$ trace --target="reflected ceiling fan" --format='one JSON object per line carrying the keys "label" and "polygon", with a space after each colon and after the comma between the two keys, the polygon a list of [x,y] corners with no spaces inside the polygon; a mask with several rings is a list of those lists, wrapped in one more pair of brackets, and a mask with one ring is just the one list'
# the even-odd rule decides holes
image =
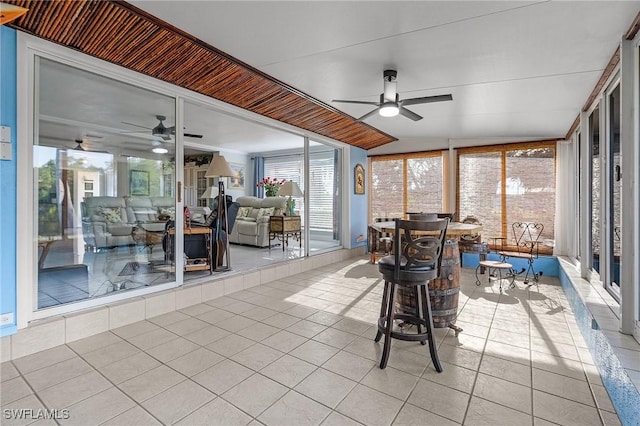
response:
{"label": "reflected ceiling fan", "polygon": [[397,70],[386,70],[383,72],[384,84],[384,91],[380,96],[380,102],[375,102],[348,100],[334,100],[331,102],[371,105],[378,107],[357,119],[357,121],[362,121],[378,113],[384,117],[392,117],[399,114],[415,121],[421,120],[423,117],[405,108],[405,106],[430,103],[446,101],[450,101],[453,99],[451,94],[413,98],[400,100],[397,91]]}
{"label": "reflected ceiling fan", "polygon": [[[151,131],[151,136],[158,137],[165,141],[168,141],[172,139],[171,136],[175,134],[175,126],[166,127],[163,122],[167,118],[162,115],[157,115],[155,116],[159,123],[155,127],[151,128],[137,124],[123,121],[122,123],[125,124],[142,128]],[[184,133],[185,137],[197,138],[201,138],[204,136],[199,134]],[[125,133],[138,133],[136,132],[122,132]]]}
{"label": "reflected ceiling fan", "polygon": [[81,138],[83,139],[77,139],[74,141],[77,145],[73,148],[73,150],[86,152],[99,153],[108,153],[107,151],[103,151],[97,150],[92,149],[85,144],[85,142],[92,142],[89,138],[85,137]]}

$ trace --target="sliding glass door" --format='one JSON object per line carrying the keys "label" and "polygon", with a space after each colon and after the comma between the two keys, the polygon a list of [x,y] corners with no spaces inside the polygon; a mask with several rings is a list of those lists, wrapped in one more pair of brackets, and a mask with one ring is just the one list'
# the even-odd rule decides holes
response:
{"label": "sliding glass door", "polygon": [[[260,158],[264,158],[264,176],[274,179],[295,182],[303,192],[305,196],[291,197],[295,203],[294,214],[301,216],[302,230],[302,236],[306,235],[307,228],[309,237],[303,244],[312,253],[341,246],[342,180],[341,176],[342,150],[315,141],[309,141],[308,175],[305,171],[305,156],[304,149],[298,149],[260,153]],[[290,249],[298,246],[290,244]],[[305,198],[308,203],[308,209],[305,205]],[[256,180],[261,180],[259,175]]]}
{"label": "sliding glass door", "polygon": [[38,253],[35,310],[83,301],[119,292],[175,281],[174,272],[165,265],[164,224],[175,216],[175,139],[169,130],[163,135],[153,129],[163,122],[168,129],[175,121],[175,102],[173,98],[37,56],[35,89],[37,106],[34,125],[33,160],[34,182],[33,197],[38,219],[34,223]]}
{"label": "sliding glass door", "polygon": [[309,215],[307,223],[309,227],[309,252],[319,251],[340,245],[341,220],[340,216],[341,208],[342,185],[341,176],[341,151],[321,144],[314,146],[309,155],[309,180],[308,185]]}
{"label": "sliding glass door", "polygon": [[607,159],[608,203],[607,227],[609,231],[607,236],[608,244],[607,256],[608,260],[608,271],[606,284],[613,294],[619,297],[620,287],[620,262],[622,231],[622,211],[621,207],[622,175],[621,165],[622,161],[620,142],[620,107],[621,103],[620,92],[619,84],[607,95],[607,138],[608,154]]}

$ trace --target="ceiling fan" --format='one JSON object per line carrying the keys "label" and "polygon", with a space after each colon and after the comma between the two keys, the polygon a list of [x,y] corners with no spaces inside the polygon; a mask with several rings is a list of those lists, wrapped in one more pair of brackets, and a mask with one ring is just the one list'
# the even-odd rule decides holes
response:
{"label": "ceiling fan", "polygon": [[[128,122],[121,122],[124,124],[130,125],[146,129],[151,131],[151,135],[162,139],[166,141],[171,140],[171,135],[175,135],[175,126],[166,127],[163,122],[167,118],[162,115],[157,115],[155,116],[159,123],[155,127],[151,128],[137,124]],[[197,138],[201,138],[204,136],[198,134],[184,133],[183,135],[186,137]],[[134,132],[122,132],[125,133],[136,133]]]}
{"label": "ceiling fan", "polygon": [[399,114],[415,121],[421,120],[423,117],[405,108],[405,106],[446,101],[450,101],[453,99],[451,94],[413,98],[400,100],[397,91],[397,70],[386,70],[383,72],[384,84],[384,91],[380,96],[380,101],[376,102],[347,100],[333,100],[333,102],[372,105],[376,106],[377,108],[357,119],[357,121],[362,121],[372,116],[377,113],[384,117],[392,117]]}
{"label": "ceiling fan", "polygon": [[85,144],[85,142],[91,142],[91,140],[87,138],[82,138],[84,139],[76,139],[75,142],[77,145],[73,149],[73,150],[80,151],[98,153],[109,153],[106,151],[101,151],[92,149]]}

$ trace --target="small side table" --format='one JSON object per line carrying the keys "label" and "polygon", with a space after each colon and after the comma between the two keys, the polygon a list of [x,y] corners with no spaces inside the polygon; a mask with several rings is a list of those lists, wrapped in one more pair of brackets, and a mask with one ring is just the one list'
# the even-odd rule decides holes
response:
{"label": "small side table", "polygon": [[285,245],[288,245],[289,236],[300,242],[300,250],[301,248],[301,220],[300,216],[270,216],[269,225],[269,249],[271,249],[271,241],[278,239],[278,240],[282,241],[283,251],[285,251]]}
{"label": "small side table", "polygon": [[[196,258],[188,259],[186,263],[183,266],[183,270],[186,272],[190,271],[207,270],[212,274],[213,268],[211,250],[211,229],[208,227],[195,227],[191,228],[183,228],[183,235],[203,235],[204,242],[208,256],[201,258]],[[182,259],[177,259],[173,252],[174,248],[173,243],[170,239],[165,256],[169,261],[178,265],[184,263]],[[168,231],[169,236],[174,236],[176,232],[174,228],[169,228]]]}
{"label": "small side table", "polygon": [[491,280],[491,276],[497,273],[499,284],[500,293],[502,290],[503,271],[506,271],[505,279],[510,280],[509,288],[515,288],[515,275],[512,264],[506,262],[498,261],[493,261],[485,260],[480,262],[476,269],[476,286],[479,286],[481,284],[480,280],[478,276],[478,272],[481,267],[487,268],[489,272],[489,283]]}

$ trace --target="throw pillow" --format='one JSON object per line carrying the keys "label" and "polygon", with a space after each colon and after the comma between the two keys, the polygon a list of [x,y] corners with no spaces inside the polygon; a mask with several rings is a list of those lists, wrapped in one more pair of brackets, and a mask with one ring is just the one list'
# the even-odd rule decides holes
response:
{"label": "throw pillow", "polygon": [[252,207],[240,207],[238,211],[237,217],[248,217],[250,212],[251,212]]}
{"label": "throw pillow", "polygon": [[170,220],[175,220],[175,207],[170,207],[168,208],[159,208],[159,215],[168,216]]}
{"label": "throw pillow", "polygon": [[98,207],[97,213],[105,218],[105,222],[110,223],[122,223],[121,209],[117,207],[116,208]]}
{"label": "throw pillow", "polygon": [[268,217],[272,215],[273,215],[275,209],[274,207],[270,207],[268,208],[260,208],[257,215],[257,219],[259,219],[264,216]]}
{"label": "throw pillow", "polygon": [[256,219],[258,216],[258,212],[259,214],[260,209],[256,208],[252,208],[247,217],[250,217]]}

